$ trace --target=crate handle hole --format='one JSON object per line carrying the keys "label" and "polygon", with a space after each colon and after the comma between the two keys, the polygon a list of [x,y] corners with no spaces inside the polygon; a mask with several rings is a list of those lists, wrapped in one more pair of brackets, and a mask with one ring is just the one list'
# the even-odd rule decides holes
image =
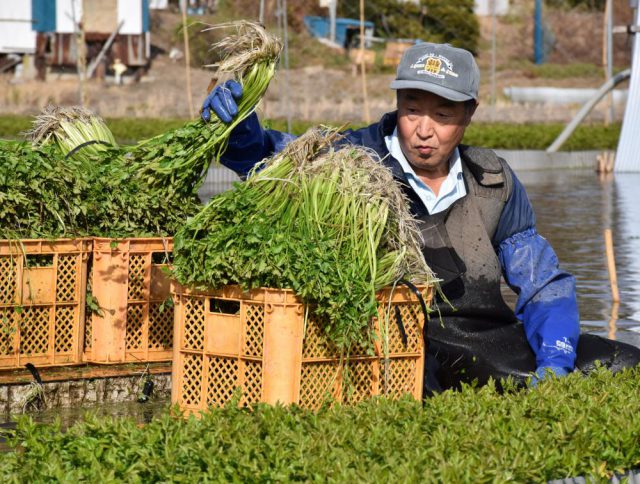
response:
{"label": "crate handle hole", "polygon": [[25,260],[25,266],[30,268],[37,267],[52,267],[54,264],[54,254],[27,254]]}
{"label": "crate handle hole", "polygon": [[235,301],[213,298],[209,298],[209,312],[214,313],[232,315],[240,315],[240,301]]}
{"label": "crate handle hole", "polygon": [[173,263],[173,254],[170,252],[153,252],[151,255],[152,264],[157,265],[165,265]]}

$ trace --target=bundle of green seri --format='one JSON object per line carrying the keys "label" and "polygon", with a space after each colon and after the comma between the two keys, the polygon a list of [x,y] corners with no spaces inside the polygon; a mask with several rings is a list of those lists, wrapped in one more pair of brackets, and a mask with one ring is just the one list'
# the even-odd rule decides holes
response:
{"label": "bundle of green seri", "polygon": [[258,25],[250,22],[236,22],[210,28],[232,28],[236,31],[212,47],[222,53],[222,60],[217,66],[217,75],[233,77],[244,86],[244,95],[235,121],[228,125],[215,118],[209,124],[199,120],[132,146],[118,146],[105,123],[93,113],[81,108],[48,107],[35,121],[30,134],[31,143],[0,143],[0,238],[10,239],[23,238],[92,236],[126,237],[173,235],[189,216],[194,215],[201,207],[197,192],[212,161],[217,160],[225,149],[231,130],[251,113],[265,92],[275,72],[281,49],[281,43]]}
{"label": "bundle of green seri", "polygon": [[213,199],[176,234],[174,249],[174,275],[182,284],[217,288],[229,284],[237,284],[247,289],[261,287],[292,289],[316,311],[327,337],[346,356],[355,345],[371,348],[370,319],[377,314],[376,291],[393,285],[403,278],[419,284],[430,284],[435,280],[420,251],[418,232],[403,194],[387,169],[373,159],[374,155],[360,147],[346,146],[334,148],[340,144],[336,133],[313,130],[292,143],[281,153],[257,166],[247,181]]}

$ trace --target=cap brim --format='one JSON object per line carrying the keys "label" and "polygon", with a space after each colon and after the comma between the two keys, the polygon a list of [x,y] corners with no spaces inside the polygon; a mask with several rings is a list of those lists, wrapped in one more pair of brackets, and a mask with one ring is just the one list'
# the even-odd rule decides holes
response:
{"label": "cap brim", "polygon": [[416,89],[431,92],[437,95],[452,101],[459,102],[467,101],[475,98],[472,96],[432,83],[420,81],[399,80],[395,80],[391,82],[390,88],[395,90],[404,89]]}

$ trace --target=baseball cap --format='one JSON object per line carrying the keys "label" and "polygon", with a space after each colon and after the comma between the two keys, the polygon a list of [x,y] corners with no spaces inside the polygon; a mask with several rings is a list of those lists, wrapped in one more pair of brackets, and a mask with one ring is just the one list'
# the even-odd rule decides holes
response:
{"label": "baseball cap", "polygon": [[428,91],[450,100],[460,102],[478,98],[478,93],[480,73],[476,62],[473,56],[469,51],[446,44],[438,44],[425,42],[414,45],[405,51],[398,67],[396,79],[390,85],[391,89],[416,89]]}

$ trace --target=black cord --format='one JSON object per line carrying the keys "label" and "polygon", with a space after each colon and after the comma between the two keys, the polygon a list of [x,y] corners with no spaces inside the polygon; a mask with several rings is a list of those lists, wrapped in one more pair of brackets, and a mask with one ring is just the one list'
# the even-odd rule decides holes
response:
{"label": "black cord", "polygon": [[94,144],[102,144],[107,146],[109,147],[113,146],[109,143],[101,140],[90,140],[80,144],[74,148],[65,156],[65,160],[67,159],[84,147]]}

